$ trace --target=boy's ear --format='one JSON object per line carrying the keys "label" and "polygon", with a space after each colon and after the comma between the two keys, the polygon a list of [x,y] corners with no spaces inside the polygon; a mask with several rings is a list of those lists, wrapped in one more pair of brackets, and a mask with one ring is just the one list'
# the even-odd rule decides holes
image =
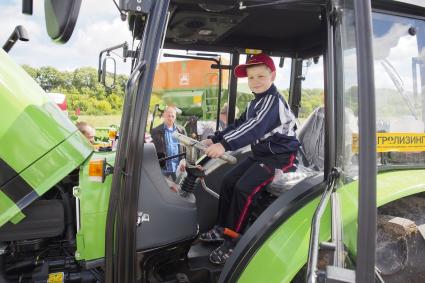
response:
{"label": "boy's ear", "polygon": [[272,71],[271,75],[272,77],[272,81],[274,81],[276,77],[276,71]]}

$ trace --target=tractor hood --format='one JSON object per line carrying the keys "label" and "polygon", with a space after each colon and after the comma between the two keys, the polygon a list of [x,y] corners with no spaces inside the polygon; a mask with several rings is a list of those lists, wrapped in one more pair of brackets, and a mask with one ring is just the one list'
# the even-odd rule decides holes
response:
{"label": "tractor hood", "polygon": [[23,218],[21,210],[47,191],[82,163],[92,153],[92,148],[74,125],[31,77],[2,50],[0,50],[0,111],[1,115],[0,132],[0,227],[10,220],[15,223]]}

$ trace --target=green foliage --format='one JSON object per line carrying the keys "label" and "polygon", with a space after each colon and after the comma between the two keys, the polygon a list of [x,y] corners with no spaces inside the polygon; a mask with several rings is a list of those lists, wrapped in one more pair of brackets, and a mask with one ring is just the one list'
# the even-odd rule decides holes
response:
{"label": "green foliage", "polygon": [[149,111],[152,112],[153,112],[154,108],[156,104],[164,104],[164,102],[161,97],[161,95],[156,93],[152,93],[150,103]]}
{"label": "green foliage", "polygon": [[[43,89],[49,92],[58,92],[63,93],[67,96],[68,111],[72,116],[78,108],[81,115],[103,115],[120,114],[124,101],[124,93],[128,77],[124,75],[116,75],[116,81],[115,88],[111,89],[106,89],[102,84],[97,81],[98,75],[96,68],[86,67],[79,68],[73,71],[60,71],[52,67],[48,67],[34,68],[28,65],[22,65],[23,69],[40,84]],[[301,107],[299,113],[299,118],[305,118],[316,108],[323,105],[323,90],[319,89],[302,89]],[[246,85],[240,84],[239,91],[237,97],[237,106],[239,109],[239,114],[244,111],[248,102],[254,98]],[[152,112],[155,104],[160,104],[164,103],[161,93],[152,92],[149,110]],[[353,89],[348,90],[353,98],[350,103],[355,109],[357,102],[355,99],[357,91],[354,87]],[[227,100],[228,94],[225,88],[222,93],[221,107]],[[281,90],[279,91],[288,100],[288,90]]]}
{"label": "green foliage", "polygon": [[30,76],[36,80],[43,89],[48,92],[58,92],[66,95],[68,107],[68,111],[72,116],[78,108],[81,114],[102,115],[107,115],[120,113],[123,105],[125,88],[128,77],[124,75],[117,75],[116,86],[113,90],[106,90],[104,86],[97,81],[98,74],[96,69],[89,67],[82,67],[70,72],[66,71],[60,71],[52,67],[48,67],[34,68],[24,64],[22,67]]}
{"label": "green foliage", "polygon": [[321,89],[304,89],[302,90],[301,99],[301,106],[299,112],[299,118],[307,118],[310,113],[315,109],[320,106],[324,106],[324,97],[323,90]]}

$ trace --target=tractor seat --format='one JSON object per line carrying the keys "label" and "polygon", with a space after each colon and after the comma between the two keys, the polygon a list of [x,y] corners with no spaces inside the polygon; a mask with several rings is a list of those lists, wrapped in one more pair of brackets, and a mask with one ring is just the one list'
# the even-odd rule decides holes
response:
{"label": "tractor seat", "polygon": [[324,134],[325,130],[325,120],[324,107],[318,107],[311,113],[304,123],[300,128],[297,134],[299,140],[301,144],[298,157],[299,162],[304,166],[312,169],[318,171],[324,171],[324,148],[325,138]]}
{"label": "tractor seat", "polygon": [[266,187],[266,191],[278,198],[283,192],[288,190],[304,179],[315,176],[324,170],[324,116],[324,107],[318,107],[311,113],[298,132],[298,138],[301,145],[298,156],[299,163],[296,172],[281,173],[280,175],[276,175],[272,183]]}
{"label": "tractor seat", "polygon": [[275,175],[273,182],[268,185],[261,191],[256,194],[252,201],[249,223],[251,223],[274,201],[287,191],[291,190],[295,185],[309,178],[312,178],[322,173],[324,168],[324,113],[324,107],[318,107],[312,112],[299,130],[298,137],[301,145],[297,159],[299,162],[298,167],[296,172],[281,173],[280,175]]}

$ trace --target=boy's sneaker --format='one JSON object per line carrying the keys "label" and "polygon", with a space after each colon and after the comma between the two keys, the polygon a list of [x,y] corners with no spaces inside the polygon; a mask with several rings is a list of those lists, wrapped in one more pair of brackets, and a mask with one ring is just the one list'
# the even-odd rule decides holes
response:
{"label": "boy's sneaker", "polygon": [[230,240],[226,240],[226,241],[213,251],[211,253],[209,257],[210,262],[214,263],[215,264],[225,264],[225,263],[232,253],[235,245],[234,241]]}
{"label": "boy's sneaker", "polygon": [[210,230],[204,233],[200,234],[199,239],[200,241],[205,242],[211,243],[214,242],[222,242],[224,241],[223,232],[223,228],[219,226],[216,225]]}

